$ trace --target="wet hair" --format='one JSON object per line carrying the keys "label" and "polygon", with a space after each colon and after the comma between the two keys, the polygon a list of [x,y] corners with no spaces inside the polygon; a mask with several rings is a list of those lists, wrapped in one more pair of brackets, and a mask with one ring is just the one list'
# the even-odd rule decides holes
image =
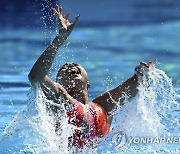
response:
{"label": "wet hair", "polygon": [[[79,67],[76,67],[81,65],[78,64],[73,62],[69,62],[67,63],[66,63],[61,67],[60,68],[58,71],[56,78],[56,81],[58,81],[58,77],[59,77],[61,72],[64,70],[68,70],[68,74],[67,72],[66,75],[69,76],[72,74],[81,74],[81,69],[80,71]],[[77,71],[73,71],[72,68],[75,67],[79,70]]]}

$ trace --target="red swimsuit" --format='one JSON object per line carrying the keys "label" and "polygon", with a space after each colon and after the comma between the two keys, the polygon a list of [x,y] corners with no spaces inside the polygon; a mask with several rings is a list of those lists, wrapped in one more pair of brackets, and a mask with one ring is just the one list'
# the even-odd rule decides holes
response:
{"label": "red swimsuit", "polygon": [[[89,145],[93,138],[98,137],[102,137],[106,135],[109,131],[110,128],[109,125],[107,117],[107,114],[105,110],[97,104],[92,102],[89,106],[87,110],[87,112],[84,107],[81,103],[76,100],[74,100],[74,108],[69,111],[67,111],[67,114],[69,118],[69,123],[72,124],[78,128],[74,130],[74,132],[73,136],[69,137],[69,144],[77,147],[81,148],[85,145]],[[84,132],[81,128],[85,125],[85,118],[88,123],[89,127],[89,131],[88,132]]]}

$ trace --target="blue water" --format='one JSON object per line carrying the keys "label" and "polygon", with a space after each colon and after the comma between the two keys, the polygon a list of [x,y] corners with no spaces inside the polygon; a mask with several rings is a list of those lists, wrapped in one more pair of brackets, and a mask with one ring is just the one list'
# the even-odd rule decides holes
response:
{"label": "blue water", "polygon": [[[102,92],[103,92],[119,84],[132,75],[133,75],[135,66],[137,66],[140,61],[147,61],[156,58],[158,59],[156,66],[157,67],[165,72],[172,80],[173,88],[179,95],[180,87],[180,71],[179,67],[180,63],[180,21],[175,21],[173,22],[161,23],[132,26],[128,25],[124,26],[120,25],[100,27],[77,27],[71,35],[68,40],[58,54],[51,70],[50,75],[54,80],[55,76],[55,73],[60,65],[67,61],[73,61],[81,64],[87,70],[91,87],[89,90],[90,101]],[[1,28],[0,43],[1,60],[0,63],[0,138],[4,130],[16,115],[19,111],[26,110],[30,101],[27,95],[29,91],[30,87],[27,77],[28,73],[35,61],[55,35],[56,31],[32,28],[16,28],[16,30],[8,28]],[[177,107],[175,112],[170,113],[171,118],[172,117],[176,116],[176,120],[179,125],[179,108]],[[179,144],[169,145],[164,149],[167,151],[173,147],[174,152],[178,152]],[[96,152],[100,153],[104,151],[112,150],[110,145],[101,150]],[[151,152],[152,148],[148,148],[149,145],[142,148],[146,154],[146,152]],[[0,145],[1,153],[5,152],[5,147]],[[179,135],[179,128],[176,128],[174,133]],[[13,148],[13,143],[18,142],[18,141],[12,141],[12,146]],[[175,103],[179,103],[179,99],[177,99]],[[27,137],[31,140],[31,135]],[[167,123],[169,122],[163,121],[162,123]],[[6,144],[7,148],[10,144]],[[142,146],[138,146],[139,150]],[[115,120],[114,123],[118,125]]]}

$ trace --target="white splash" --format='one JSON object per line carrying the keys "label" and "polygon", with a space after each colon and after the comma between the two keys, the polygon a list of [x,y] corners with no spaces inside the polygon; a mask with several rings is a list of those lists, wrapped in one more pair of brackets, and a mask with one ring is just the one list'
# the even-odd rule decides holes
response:
{"label": "white splash", "polygon": [[[20,112],[20,113],[16,115],[16,116],[9,126],[5,129],[2,140],[1,141],[3,147],[2,151],[19,153],[19,152],[24,153],[59,153],[60,151],[63,153],[69,153],[68,144],[68,137],[72,135],[72,131],[71,127],[68,123],[68,120],[66,116],[65,112],[61,112],[57,114],[56,115],[52,113],[47,109],[52,102],[46,99],[46,98],[39,85],[36,89],[35,98],[29,105],[27,111]],[[61,125],[61,129],[58,131],[56,131],[56,122],[58,117],[61,117],[59,123]],[[61,106],[63,111],[64,107],[62,102]],[[13,147],[8,145],[12,143]]]}
{"label": "white splash", "polygon": [[[152,145],[134,145],[134,146],[126,144],[119,149],[112,142],[113,136],[117,135],[117,133],[125,133],[127,137],[160,137],[164,136],[166,137],[175,135],[175,137],[179,135],[180,122],[180,118],[177,113],[180,109],[179,105],[177,101],[180,97],[179,95],[177,95],[172,85],[172,81],[168,77],[163,71],[153,67],[151,71],[149,71],[147,76],[144,76],[140,81],[139,79],[138,93],[135,98],[129,101],[126,100],[126,104],[115,113],[113,122],[115,124],[111,132],[107,136],[105,140],[101,144],[98,151],[109,151],[109,152],[113,151],[117,153],[134,153],[138,152],[142,153],[145,150],[151,152],[155,152],[163,150],[167,152],[177,151],[179,147],[175,146],[171,146],[154,144]],[[104,145],[109,144],[109,150],[105,150]]]}
{"label": "white splash", "polygon": [[[177,100],[179,97],[174,90],[171,81],[163,71],[153,68],[153,70],[149,72],[148,79],[143,79],[144,82],[140,81],[140,83],[137,96],[131,101],[126,100],[126,104],[118,110],[114,117],[114,128],[107,136],[103,142],[97,147],[93,149],[86,148],[80,153],[135,153],[135,151],[141,153],[145,151],[150,152],[160,152],[162,149],[166,152],[175,152],[179,149],[175,146],[166,147],[165,145],[138,145],[132,146],[123,143],[124,146],[119,149],[112,143],[112,136],[118,132],[123,131],[128,136],[147,136],[152,137],[157,136],[178,135],[180,126],[179,121],[180,121],[178,113],[179,107]],[[62,105],[62,111],[57,116],[47,110],[47,106],[52,104],[55,102],[48,101],[44,95],[44,94],[39,86],[35,90],[34,97],[30,95],[32,97],[27,110],[19,113],[5,130],[3,136],[0,142],[1,150],[5,153],[47,153],[51,154],[56,153],[73,153],[73,151],[68,148],[68,137],[72,135],[72,129],[70,125],[68,125],[68,120],[64,112],[63,102],[58,104]],[[61,128],[57,135],[55,130],[56,118],[60,118],[59,121],[61,125]]]}

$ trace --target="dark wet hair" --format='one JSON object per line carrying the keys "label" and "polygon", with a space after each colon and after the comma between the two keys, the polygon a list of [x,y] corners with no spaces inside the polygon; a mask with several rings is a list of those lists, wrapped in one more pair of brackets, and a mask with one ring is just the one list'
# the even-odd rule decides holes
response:
{"label": "dark wet hair", "polygon": [[71,74],[76,74],[77,72],[72,71],[71,68],[73,67],[77,67],[78,69],[78,73],[81,74],[81,70],[76,66],[81,66],[78,64],[73,62],[69,62],[67,63],[66,63],[61,67],[60,68],[58,71],[56,78],[56,82],[57,81],[59,76],[63,69],[68,70],[69,70],[68,74],[66,75]]}

